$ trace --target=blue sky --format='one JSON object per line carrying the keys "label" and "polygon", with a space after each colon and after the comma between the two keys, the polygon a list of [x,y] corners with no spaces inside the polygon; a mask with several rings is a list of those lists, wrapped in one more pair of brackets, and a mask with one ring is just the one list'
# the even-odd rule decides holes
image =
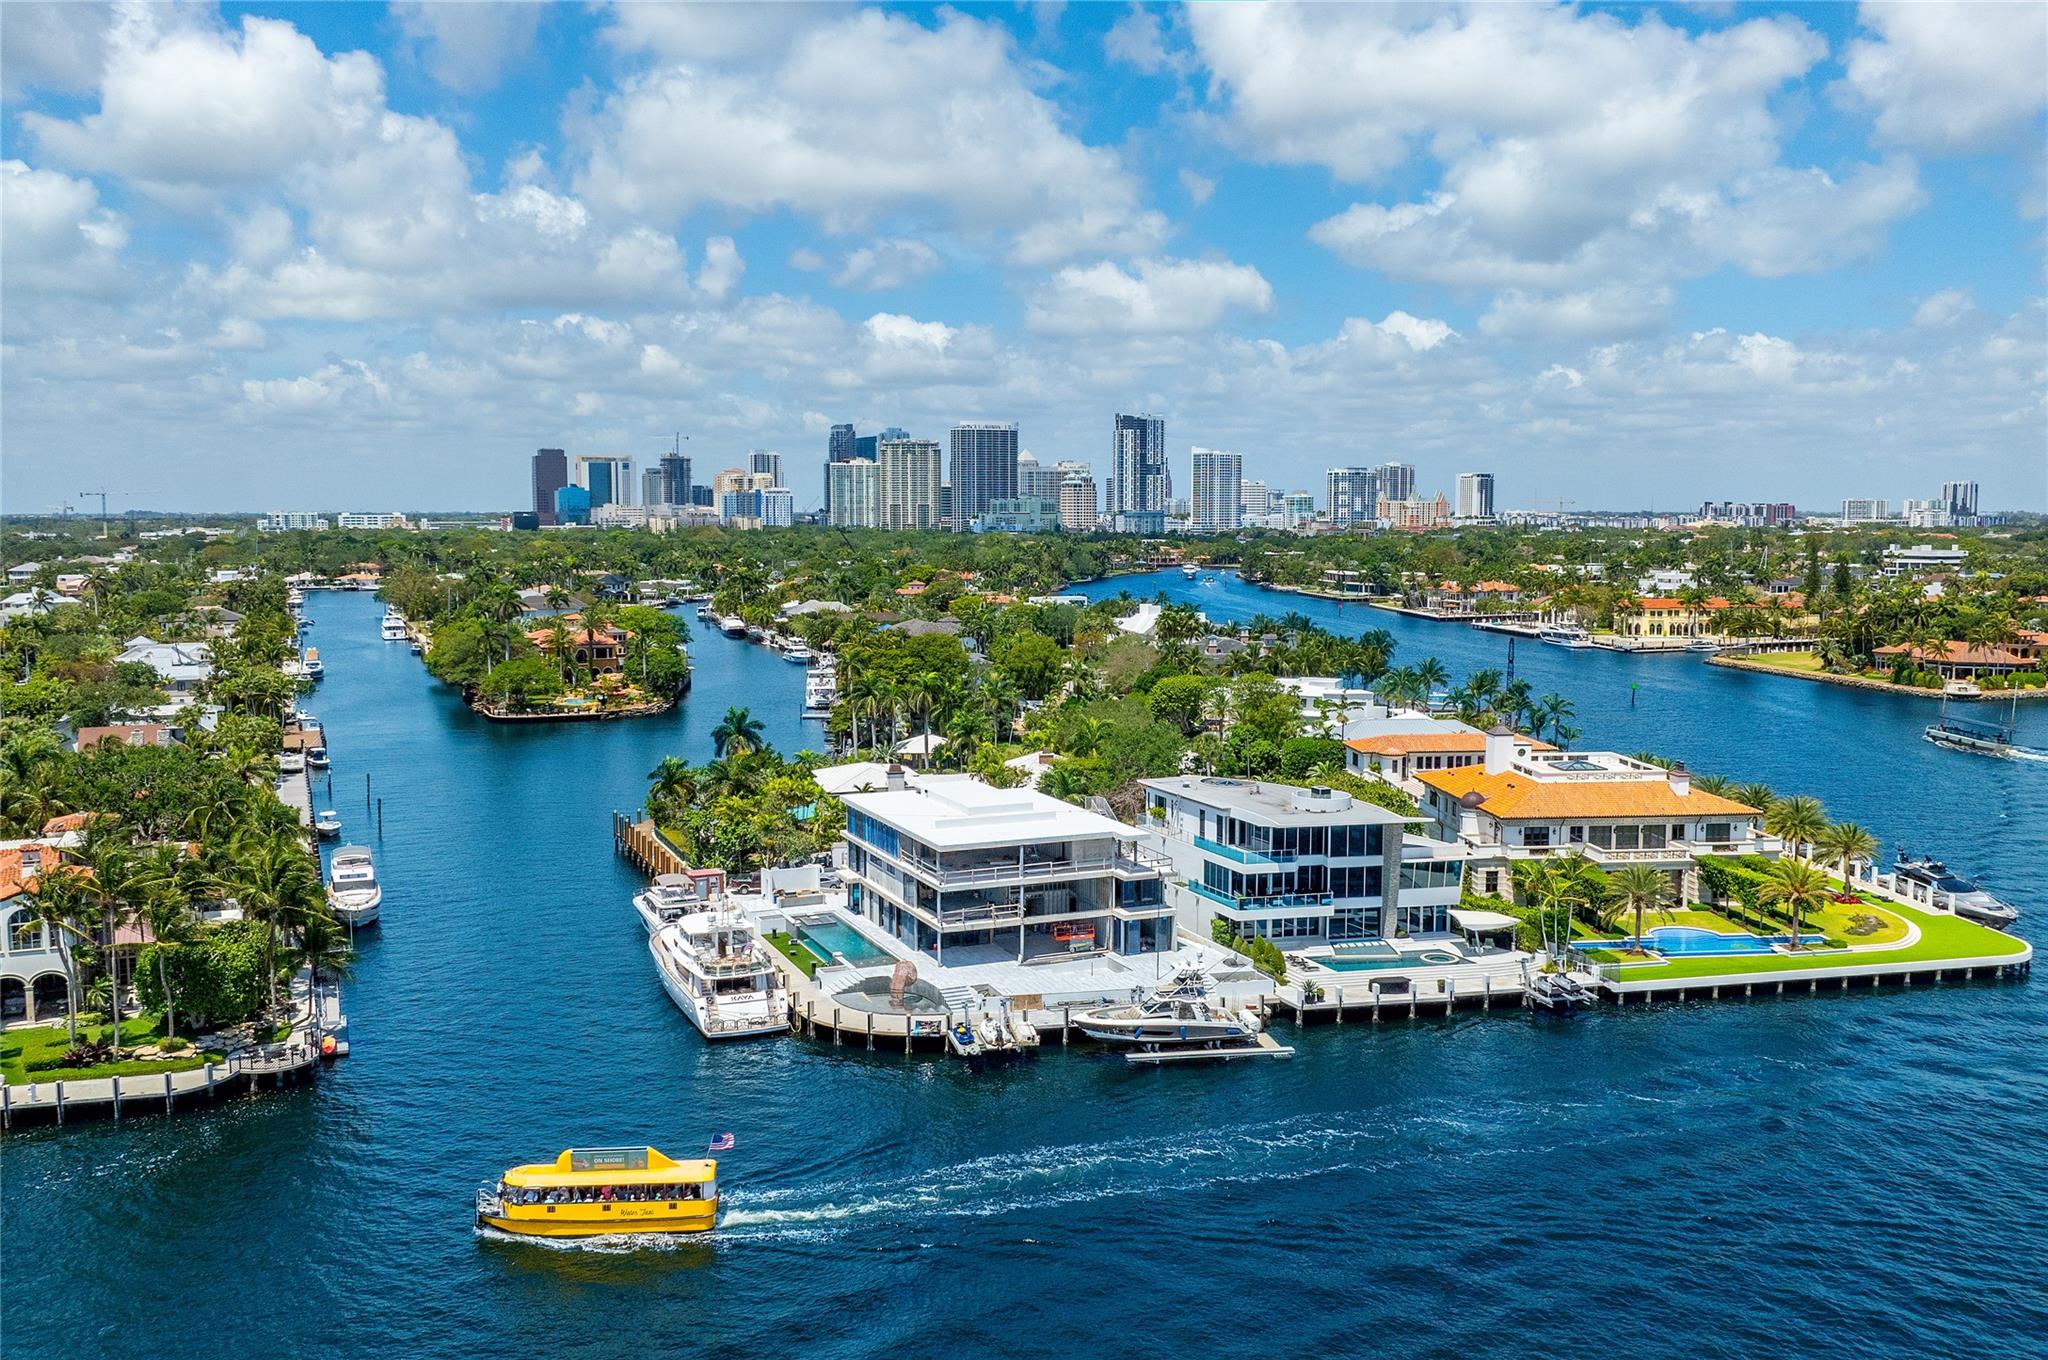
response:
{"label": "blue sky", "polygon": [[1319,490],[1326,466],[1407,459],[1433,491],[1464,470],[1494,470],[1503,504],[1674,505],[1691,500],[1930,496],[1948,477],[1976,477],[1990,506],[2048,506],[2043,330],[2044,11],[2036,6],[991,7],[336,5],[134,7],[7,5],[5,23],[4,498],[8,509],[44,510],[90,482],[179,508],[511,507],[533,446],[650,456],[679,428],[706,470],[779,448],[801,504],[816,502],[825,426],[840,420],[940,437],[955,419],[1014,418],[1040,458],[1104,461],[1116,409],[1163,412],[1181,478],[1191,443],[1239,450],[1251,477]]}

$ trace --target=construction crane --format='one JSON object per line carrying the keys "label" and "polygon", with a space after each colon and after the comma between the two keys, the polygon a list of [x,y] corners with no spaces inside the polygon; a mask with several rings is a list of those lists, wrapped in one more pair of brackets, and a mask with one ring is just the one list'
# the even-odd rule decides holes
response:
{"label": "construction crane", "polygon": [[100,537],[104,540],[110,537],[110,519],[108,507],[109,497],[114,496],[130,497],[148,493],[136,491],[110,492],[104,488],[97,490],[87,490],[77,493],[81,499],[97,498],[100,503],[100,516],[102,523],[102,532]]}

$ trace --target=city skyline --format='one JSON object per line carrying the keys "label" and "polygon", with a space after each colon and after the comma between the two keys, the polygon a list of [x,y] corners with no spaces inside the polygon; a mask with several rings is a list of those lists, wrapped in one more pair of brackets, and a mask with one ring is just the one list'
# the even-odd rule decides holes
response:
{"label": "city skyline", "polygon": [[[2048,508],[2042,461],[2043,12],[2036,6],[1607,11],[1525,6],[1418,10],[1325,6],[927,10],[260,5],[230,11],[7,5],[3,408],[7,509],[43,513],[103,485],[120,508],[262,510],[351,500],[477,510],[527,505],[518,458],[543,445],[652,466],[681,427],[703,468],[781,450],[798,507],[819,507],[830,427],[899,425],[929,439],[968,421],[1016,421],[1043,463],[1085,459],[1112,489],[1111,413],[1160,412],[1171,425],[1176,478],[1192,446],[1234,450],[1273,487],[1314,487],[1329,467],[1411,463],[1433,487],[1472,467],[1495,467],[1554,503],[1678,507],[1736,493],[1823,507],[1853,496],[1930,496],[1946,480],[1978,482],[1986,511]],[[830,91],[876,68],[904,74],[843,118]]]}

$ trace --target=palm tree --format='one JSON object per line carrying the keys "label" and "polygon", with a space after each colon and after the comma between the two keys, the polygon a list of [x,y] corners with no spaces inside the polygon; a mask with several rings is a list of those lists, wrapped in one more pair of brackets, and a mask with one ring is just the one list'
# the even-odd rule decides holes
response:
{"label": "palm tree", "polygon": [[1551,731],[1553,741],[1561,747],[1569,740],[1564,734],[1568,720],[1575,715],[1575,708],[1570,700],[1554,691],[1543,696],[1530,710],[1531,726],[1539,736],[1547,726]]}
{"label": "palm tree", "polygon": [[1828,825],[1824,809],[1819,800],[1807,795],[1796,795],[1772,801],[1765,809],[1764,829],[1786,841],[1795,854],[1803,853],[1806,845],[1825,831]]}
{"label": "palm tree", "polygon": [[860,719],[865,712],[872,720],[882,705],[886,692],[886,682],[872,671],[862,671],[851,678],[843,696],[849,707],[853,746],[856,751],[860,749]]}
{"label": "palm tree", "polygon": [[1727,777],[1716,774],[1695,775],[1691,779],[1691,787],[1703,793],[1719,797],[1729,797],[1733,786]]}
{"label": "palm tree", "polygon": [[723,718],[712,734],[715,754],[720,757],[739,756],[761,749],[765,745],[763,724],[752,716],[747,708],[734,706],[728,708]]}
{"label": "palm tree", "polygon": [[1877,854],[1880,848],[1877,838],[1857,823],[1843,822],[1828,826],[1815,837],[1814,847],[1817,855],[1836,865],[1845,886],[1850,882],[1852,862],[1868,859]]}
{"label": "palm tree", "polygon": [[1634,912],[1634,936],[1637,947],[1641,948],[1644,937],[1644,915],[1647,910],[1663,910],[1672,900],[1671,882],[1667,874],[1649,865],[1627,865],[1609,875],[1609,882],[1622,906]]}
{"label": "palm tree", "polygon": [[322,970],[334,979],[346,979],[356,958],[347,931],[329,916],[317,914],[305,919],[300,928],[299,954],[309,973],[309,1008],[312,1022],[311,1041],[316,1052],[319,1048],[322,1009],[319,992]]}
{"label": "palm tree", "polygon": [[271,1014],[277,1011],[277,980],[276,955],[282,936],[306,917],[325,910],[316,862],[307,852],[294,827],[291,831],[253,832],[238,838],[219,886],[234,897],[247,916],[264,923],[264,966]]}
{"label": "palm tree", "polygon": [[675,756],[666,756],[649,775],[651,786],[646,800],[649,813],[662,822],[662,812],[669,812],[668,821],[680,820],[680,813],[687,811],[696,798],[696,775],[687,762]]}
{"label": "palm tree", "polygon": [[1729,794],[1735,801],[1762,812],[1767,810],[1773,802],[1777,801],[1774,791],[1766,784],[1758,782],[1749,782],[1735,787]]}
{"label": "palm tree", "polygon": [[982,682],[980,690],[982,700],[988,705],[999,739],[1008,740],[1012,732],[1011,717],[1020,697],[1018,688],[1010,677],[998,671],[989,674]]}
{"label": "palm tree", "polygon": [[1791,947],[1803,947],[1800,939],[1802,915],[1806,910],[1816,908],[1828,900],[1831,887],[1825,874],[1806,861],[1790,859],[1777,861],[1758,890],[1760,900],[1789,907],[1791,916]]}
{"label": "palm tree", "polygon": [[1443,663],[1433,655],[1419,661],[1413,669],[1413,673],[1422,690],[1422,695],[1425,699],[1437,689],[1445,685],[1448,678],[1448,673]]}
{"label": "palm tree", "polygon": [[176,999],[170,981],[168,955],[189,940],[196,921],[193,911],[190,890],[195,864],[178,845],[157,845],[147,864],[148,890],[139,903],[137,915],[153,941],[158,987],[165,1000],[165,1037],[176,1038]]}
{"label": "palm tree", "polygon": [[33,889],[32,910],[35,917],[46,929],[56,944],[67,983],[67,1027],[70,1044],[76,1046],[79,994],[72,942],[91,943],[91,897],[81,876],[67,866],[60,866],[56,871],[44,871],[37,879]]}

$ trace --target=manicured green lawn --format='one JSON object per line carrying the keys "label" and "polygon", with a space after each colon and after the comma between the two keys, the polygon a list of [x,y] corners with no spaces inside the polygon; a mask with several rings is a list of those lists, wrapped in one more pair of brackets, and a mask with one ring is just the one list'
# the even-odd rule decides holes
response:
{"label": "manicured green lawn", "polygon": [[[68,1030],[62,1025],[11,1029],[0,1034],[0,1077],[9,1085],[152,1074],[188,1070],[203,1066],[206,1061],[224,1062],[224,1055],[193,1050],[180,1057],[161,1061],[125,1061],[86,1068],[58,1068],[29,1071],[31,1065],[60,1057],[70,1045]],[[131,1019],[121,1023],[122,1044],[128,1047],[144,1045],[161,1036],[159,1023],[146,1019]],[[104,1036],[106,1025],[80,1026],[80,1040]]]}
{"label": "manicured green lawn", "polygon": [[[1920,938],[1909,947],[1850,952],[1826,951],[1760,956],[1680,958],[1660,964],[1622,966],[1615,974],[1621,982],[1665,979],[1726,977],[1738,980],[1754,975],[1809,969],[1853,969],[1889,963],[1931,963],[1968,958],[1995,959],[2021,954],[2026,947],[2023,941],[1958,917],[1930,914],[1896,904],[1887,904],[1884,913],[1908,919],[1920,928]],[[1868,908],[1850,907],[1851,913]]]}
{"label": "manicured green lawn", "polygon": [[773,948],[808,977],[814,976],[819,960],[786,932],[768,932],[764,937]]}

